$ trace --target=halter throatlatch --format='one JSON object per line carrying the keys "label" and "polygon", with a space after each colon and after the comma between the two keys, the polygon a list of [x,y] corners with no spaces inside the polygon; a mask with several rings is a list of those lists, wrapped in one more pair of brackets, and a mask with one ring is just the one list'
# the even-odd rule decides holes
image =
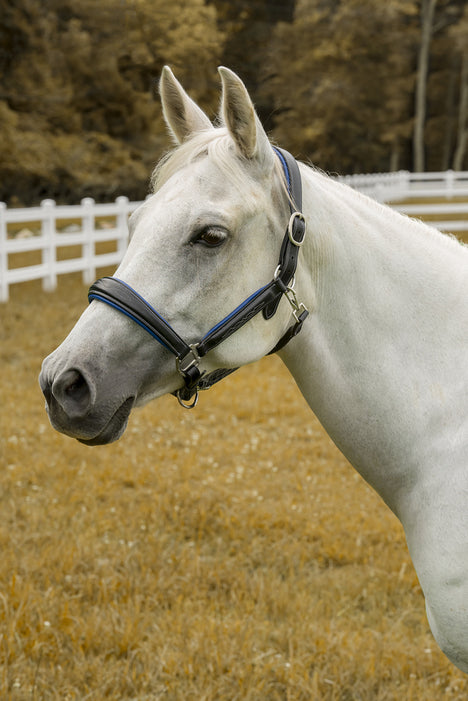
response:
{"label": "halter throatlatch", "polygon": [[158,312],[128,284],[114,277],[103,277],[91,285],[88,294],[89,302],[96,300],[104,302],[127,316],[140,326],[176,357],[176,366],[184,381],[184,386],[174,393],[185,408],[192,408],[197,404],[199,390],[207,389],[236,369],[220,369],[208,374],[200,372],[199,365],[202,358],[261,311],[265,319],[269,319],[275,314],[283,294],[289,300],[295,321],[269,353],[276,353],[299,332],[308,314],[306,307],[298,302],[294,288],[294,277],[297,266],[298,254],[305,237],[305,221],[302,211],[302,184],[298,165],[293,156],[283,149],[273,148],[281,162],[287,183],[290,206],[290,217],[279,255],[279,262],[272,280],[248,298],[221,321],[214,326],[196,343],[188,344]]}

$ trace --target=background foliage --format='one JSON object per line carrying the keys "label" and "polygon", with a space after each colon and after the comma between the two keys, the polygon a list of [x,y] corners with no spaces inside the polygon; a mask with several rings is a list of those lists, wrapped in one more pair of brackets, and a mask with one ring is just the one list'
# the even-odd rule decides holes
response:
{"label": "background foliage", "polygon": [[468,11],[465,0],[177,0],[53,0],[0,0],[0,198],[12,204],[30,205],[46,197],[73,202],[88,194],[102,201],[123,194],[136,199],[144,197],[151,169],[168,144],[155,89],[162,66],[168,62],[191,94],[211,115],[216,115],[219,85],[215,67],[222,63],[240,72],[253,96],[260,115],[274,139],[303,159],[332,172],[384,171],[398,168],[438,170],[468,168]]}

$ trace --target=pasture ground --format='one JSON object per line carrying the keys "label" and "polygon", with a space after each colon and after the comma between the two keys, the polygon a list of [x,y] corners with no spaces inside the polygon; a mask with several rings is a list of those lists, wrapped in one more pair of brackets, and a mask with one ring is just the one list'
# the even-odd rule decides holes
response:
{"label": "pasture ground", "polygon": [[399,523],[332,445],[277,357],[243,369],[203,395],[195,412],[184,411],[171,396],[135,412],[120,443],[90,449],[50,429],[37,382],[41,361],[63,338],[86,304],[86,291],[77,276],[65,276],[54,293],[43,293],[38,282],[13,287],[10,302],[0,306],[1,397],[0,420],[0,697],[9,701],[131,699],[135,701],[421,701],[460,700],[468,698],[468,678],[452,666],[437,648],[426,622],[423,599]]}

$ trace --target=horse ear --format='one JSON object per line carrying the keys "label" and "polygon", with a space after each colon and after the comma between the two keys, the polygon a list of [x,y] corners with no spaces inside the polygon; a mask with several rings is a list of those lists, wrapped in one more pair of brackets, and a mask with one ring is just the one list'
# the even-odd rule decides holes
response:
{"label": "horse ear", "polygon": [[218,67],[221,78],[223,90],[221,108],[222,118],[241,155],[248,159],[257,159],[263,161],[273,161],[273,151],[267,136],[255,111],[252,101],[244,84],[236,74],[226,67]]}
{"label": "horse ear", "polygon": [[165,121],[176,141],[179,144],[186,140],[196,133],[209,129],[213,127],[209,119],[206,115],[187,94],[168,66],[164,66],[161,76],[159,87]]}

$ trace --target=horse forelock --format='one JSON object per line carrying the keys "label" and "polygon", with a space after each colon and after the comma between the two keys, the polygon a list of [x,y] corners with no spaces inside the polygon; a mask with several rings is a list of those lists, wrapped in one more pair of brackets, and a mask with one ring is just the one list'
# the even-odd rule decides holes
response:
{"label": "horse forelock", "polygon": [[[243,205],[248,209],[258,207],[258,201],[253,194],[252,187],[252,170],[249,166],[249,162],[237,153],[233,142],[226,128],[221,127],[200,132],[165,155],[156,166],[151,177],[151,187],[153,193],[157,192],[172,176],[184,167],[195,162],[204,157],[208,157],[214,165],[218,168],[229,183],[242,194]],[[281,166],[275,159],[275,170],[285,189],[284,178]]]}

